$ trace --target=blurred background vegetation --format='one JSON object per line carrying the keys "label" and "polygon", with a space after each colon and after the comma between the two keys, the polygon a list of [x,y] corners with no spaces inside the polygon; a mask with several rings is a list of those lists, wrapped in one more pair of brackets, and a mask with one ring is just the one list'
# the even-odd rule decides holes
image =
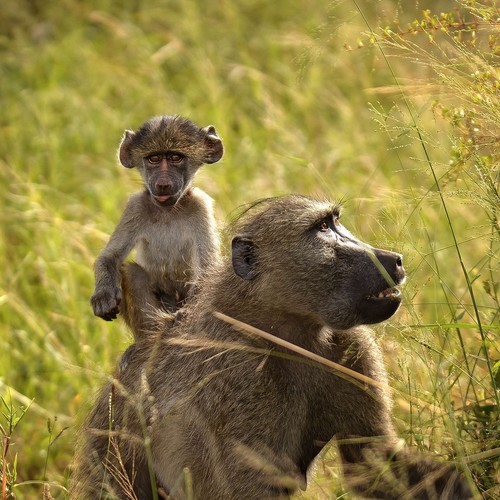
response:
{"label": "blurred background vegetation", "polygon": [[[409,277],[405,290],[405,304],[391,324],[376,327],[385,348],[395,400],[395,416],[400,435],[412,446],[459,465],[484,498],[500,498],[499,346],[499,254],[500,20],[495,1],[380,0],[376,1],[256,0],[205,2],[198,0],[85,0],[3,0],[0,15],[0,270],[0,291],[1,499],[14,492],[17,498],[65,498],[75,436],[94,395],[132,338],[120,321],[108,323],[93,317],[88,301],[93,289],[93,262],[115,226],[129,194],[141,188],[137,174],[118,166],[116,152],[124,128],[135,128],[152,115],[178,113],[203,126],[214,123],[227,148],[222,163],[203,168],[195,182],[216,200],[218,216],[223,225],[235,208],[256,198],[293,192],[344,200],[344,225],[367,242],[404,253]],[[318,460],[303,498],[347,498],[332,446]]]}

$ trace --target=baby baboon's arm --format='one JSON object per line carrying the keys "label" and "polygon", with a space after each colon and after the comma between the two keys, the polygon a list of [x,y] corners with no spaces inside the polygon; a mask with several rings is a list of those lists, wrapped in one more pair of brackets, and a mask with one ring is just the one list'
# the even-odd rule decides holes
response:
{"label": "baby baboon's arm", "polygon": [[136,244],[138,236],[145,221],[138,210],[138,197],[134,196],[130,199],[120,220],[108,243],[97,259],[94,266],[95,276],[95,289],[90,301],[95,315],[109,321],[115,319],[118,315],[121,298],[121,276],[120,269],[124,260]]}

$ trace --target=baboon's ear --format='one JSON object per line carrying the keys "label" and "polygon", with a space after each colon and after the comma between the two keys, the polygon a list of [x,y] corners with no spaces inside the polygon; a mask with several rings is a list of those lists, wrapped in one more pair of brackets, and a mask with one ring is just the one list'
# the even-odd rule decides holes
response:
{"label": "baboon's ear", "polygon": [[136,134],[132,131],[126,129],[119,148],[119,152],[118,154],[120,162],[124,167],[128,168],[132,168],[135,166],[133,162],[132,154],[131,152],[133,139]]}
{"label": "baboon's ear", "polygon": [[236,236],[232,241],[232,262],[235,273],[241,278],[245,280],[253,280],[258,274],[257,248],[251,239],[241,236]]}
{"label": "baboon's ear", "polygon": [[221,140],[218,136],[215,129],[213,125],[210,125],[202,129],[205,135],[205,147],[206,147],[204,159],[204,163],[211,164],[216,162],[220,160],[223,154],[223,145]]}

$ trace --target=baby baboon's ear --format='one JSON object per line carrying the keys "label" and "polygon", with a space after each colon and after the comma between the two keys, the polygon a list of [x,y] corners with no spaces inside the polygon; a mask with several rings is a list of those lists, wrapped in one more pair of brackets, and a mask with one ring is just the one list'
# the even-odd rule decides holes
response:
{"label": "baby baboon's ear", "polygon": [[257,248],[253,241],[249,238],[242,236],[236,236],[232,241],[232,262],[235,273],[241,278],[245,280],[251,280],[258,276]]}
{"label": "baby baboon's ear", "polygon": [[133,138],[135,135],[134,131],[126,130],[125,131],[123,138],[120,145],[118,154],[120,162],[124,167],[128,168],[132,168],[135,166],[133,162],[132,154],[131,153]]}
{"label": "baby baboon's ear", "polygon": [[204,163],[210,164],[216,162],[220,160],[223,154],[223,145],[221,140],[218,136],[215,129],[213,125],[210,125],[202,129],[205,135],[205,149]]}

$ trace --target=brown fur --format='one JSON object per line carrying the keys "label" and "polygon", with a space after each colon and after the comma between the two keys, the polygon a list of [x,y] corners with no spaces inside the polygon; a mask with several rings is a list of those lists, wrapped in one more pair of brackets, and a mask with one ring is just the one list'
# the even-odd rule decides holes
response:
{"label": "brown fur", "polygon": [[[163,116],[150,119],[136,132],[126,131],[119,150],[120,161],[127,168],[137,167],[144,181],[145,190],[131,197],[120,220],[107,245],[95,262],[95,289],[91,302],[95,315],[111,321],[120,311],[137,339],[150,325],[156,308],[174,311],[182,305],[206,270],[219,260],[219,242],[213,210],[213,202],[207,194],[191,185],[193,177],[202,164],[218,161],[223,153],[222,144],[213,127],[199,128],[188,120],[175,116]],[[133,248],[137,249],[136,263],[121,265]]]}
{"label": "brown fur", "polygon": [[[138,342],[128,361],[128,366],[103,390],[83,428],[75,462],[72,491],[75,498],[95,498],[101,490],[117,498],[152,498],[152,487],[169,493],[172,498],[221,499],[257,499],[287,497],[297,488],[306,486],[308,469],[316,456],[331,439],[337,440],[348,484],[361,496],[390,499],[464,499],[472,497],[468,486],[453,468],[400,448],[391,420],[391,401],[380,346],[370,329],[362,325],[385,320],[395,312],[401,300],[393,287],[405,279],[401,255],[367,246],[348,233],[338,221],[339,206],[295,195],[255,204],[236,225],[232,256],[212,271],[203,282],[197,297],[185,307],[187,313],[174,327],[166,327]],[[283,347],[238,330],[213,315],[217,310],[375,380],[377,385],[365,384],[296,355]]]}

